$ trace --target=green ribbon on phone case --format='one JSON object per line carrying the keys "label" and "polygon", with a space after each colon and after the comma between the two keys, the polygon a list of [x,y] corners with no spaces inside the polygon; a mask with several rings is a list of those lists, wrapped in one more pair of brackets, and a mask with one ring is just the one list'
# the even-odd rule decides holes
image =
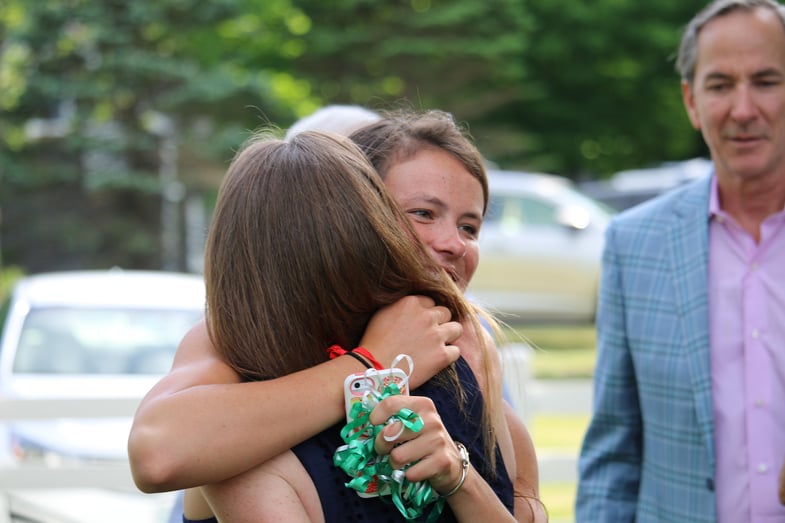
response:
{"label": "green ribbon on phone case", "polygon": [[385,423],[376,425],[370,423],[370,413],[377,403],[387,397],[401,393],[397,384],[389,383],[373,403],[362,401],[352,404],[350,418],[354,418],[341,429],[341,436],[345,444],[337,449],[333,457],[334,465],[340,468],[352,478],[346,485],[360,493],[366,493],[372,481],[378,481],[378,490],[383,500],[388,492],[392,502],[407,520],[417,519],[426,513],[428,505],[433,504],[426,519],[428,523],[436,522],[443,509],[445,500],[435,492],[428,481],[410,482],[405,478],[405,470],[410,464],[400,469],[393,469],[389,462],[389,455],[380,455],[375,452],[374,443],[377,436],[387,425],[396,422],[401,423],[403,428],[417,433],[423,428],[423,421],[417,413],[405,408],[389,418]]}

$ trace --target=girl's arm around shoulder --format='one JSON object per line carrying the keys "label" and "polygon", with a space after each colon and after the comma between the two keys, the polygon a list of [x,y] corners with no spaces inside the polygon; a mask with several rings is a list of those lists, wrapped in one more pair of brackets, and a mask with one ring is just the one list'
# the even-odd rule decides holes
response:
{"label": "girl's arm around shoulder", "polygon": [[[241,383],[239,377],[221,358],[212,346],[204,323],[199,323],[181,341],[171,371],[155,385],[142,401],[136,413],[130,434],[128,448],[132,474],[139,489],[145,492],[157,492],[187,488],[223,480],[243,472],[277,455],[340,419],[343,413],[342,388],[334,385],[349,373],[359,370],[359,364],[351,358],[339,358],[321,365],[322,369],[310,369],[274,380]],[[287,419],[287,431],[281,431],[280,419]]]}
{"label": "girl's arm around shoulder", "polygon": [[[182,489],[221,481],[237,475],[265,462],[344,418],[343,383],[346,375],[364,370],[354,358],[341,357],[302,371],[268,381],[240,383],[240,379],[215,350],[208,336],[206,325],[202,322],[193,327],[186,335],[178,348],[172,369],[143,399],[136,413],[129,439],[129,454],[134,481],[143,492],[155,492]],[[410,295],[376,313],[369,324],[362,342],[386,366],[402,351],[414,357],[417,366],[411,384],[416,387],[458,357],[458,348],[451,344],[461,333],[461,324],[450,321],[449,312],[443,307],[436,307],[430,298]]]}

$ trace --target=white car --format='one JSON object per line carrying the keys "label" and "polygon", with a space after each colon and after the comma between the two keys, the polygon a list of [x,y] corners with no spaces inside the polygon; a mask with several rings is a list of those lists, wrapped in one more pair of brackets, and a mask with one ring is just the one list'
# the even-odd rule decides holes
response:
{"label": "white car", "polygon": [[668,191],[707,175],[714,168],[710,159],[697,157],[689,160],[664,163],[654,167],[628,170],[618,172],[608,179],[585,182],[580,185],[581,190],[592,197],[620,211],[633,206]]}
{"label": "white car", "polygon": [[[189,328],[204,316],[205,292],[203,278],[197,275],[148,271],[110,270],[106,271],[78,271],[42,274],[19,279],[2,310],[2,336],[0,340],[0,396],[19,400],[115,398],[141,398],[169,370],[178,344]],[[117,417],[0,421],[0,465],[35,463],[56,467],[63,464],[127,462],[127,442],[132,420],[127,413]],[[128,509],[122,514],[102,514],[112,520],[134,519]],[[49,502],[58,498],[53,491],[44,496]],[[126,492],[111,494],[125,499],[130,495]],[[138,493],[140,500],[151,500]],[[75,496],[67,494],[72,503]]]}
{"label": "white car", "polygon": [[570,180],[556,175],[493,170],[489,173],[490,203],[480,235],[480,264],[468,288],[469,296],[498,314],[507,323],[529,322],[545,322],[578,323],[594,321],[604,236],[612,211],[578,191]]}

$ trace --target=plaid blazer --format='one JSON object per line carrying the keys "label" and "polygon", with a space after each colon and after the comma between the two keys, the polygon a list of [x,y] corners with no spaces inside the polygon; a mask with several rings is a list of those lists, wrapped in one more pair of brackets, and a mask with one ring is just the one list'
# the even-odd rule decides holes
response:
{"label": "plaid blazer", "polygon": [[715,522],[716,518],[714,479],[715,474],[708,319],[708,210],[711,176],[615,216],[607,232],[597,320],[598,356],[594,379],[594,411],[579,458],[579,483],[576,504],[576,521],[582,523]]}

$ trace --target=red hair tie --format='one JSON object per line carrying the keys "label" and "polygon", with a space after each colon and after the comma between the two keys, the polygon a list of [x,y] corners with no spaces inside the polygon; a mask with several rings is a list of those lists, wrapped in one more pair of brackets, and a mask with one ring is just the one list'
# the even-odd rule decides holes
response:
{"label": "red hair tie", "polygon": [[333,345],[326,350],[331,360],[343,355],[349,355],[362,362],[368,369],[372,367],[378,370],[382,370],[385,368],[365,347],[359,347],[349,350],[344,349],[338,345]]}

